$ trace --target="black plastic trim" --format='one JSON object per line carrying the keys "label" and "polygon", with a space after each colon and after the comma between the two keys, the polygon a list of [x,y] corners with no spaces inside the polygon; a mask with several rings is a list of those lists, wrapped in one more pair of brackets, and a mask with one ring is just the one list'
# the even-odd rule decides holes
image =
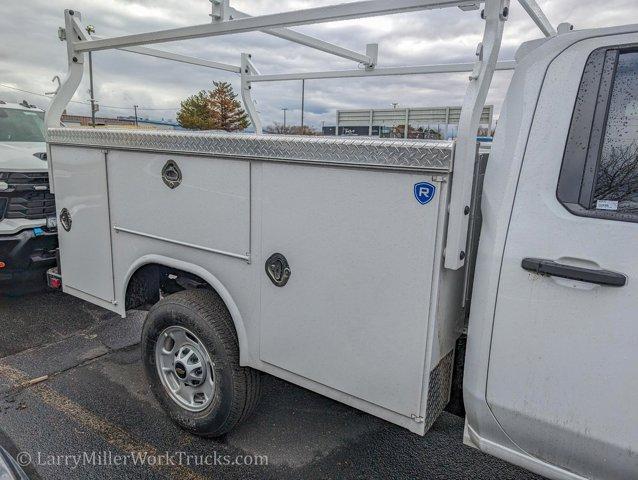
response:
{"label": "black plastic trim", "polygon": [[561,264],[551,260],[535,258],[524,258],[521,265],[523,269],[543,275],[551,276],[608,286],[621,287],[626,285],[627,277],[623,274],[605,270],[598,270]]}
{"label": "black plastic trim", "polygon": [[579,87],[565,149],[557,189],[557,197],[561,203],[579,203],[581,194],[583,175],[589,150],[593,122],[596,114],[597,100],[600,94],[600,87],[606,56],[607,48],[595,50],[591,53],[586,63]]}
{"label": "black plastic trim", "polygon": [[57,233],[53,231],[49,231],[43,230],[42,234],[36,235],[31,228],[12,235],[0,235],[0,260],[6,263],[6,267],[0,271],[0,280],[4,279],[8,279],[15,273],[30,270],[46,269],[56,264],[55,254],[58,244]]}

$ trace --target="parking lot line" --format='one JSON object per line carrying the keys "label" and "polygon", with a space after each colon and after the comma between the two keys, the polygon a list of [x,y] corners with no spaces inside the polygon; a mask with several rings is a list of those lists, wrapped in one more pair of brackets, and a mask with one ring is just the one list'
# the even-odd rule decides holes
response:
{"label": "parking lot line", "polygon": [[[124,452],[134,455],[145,454],[149,457],[157,457],[161,454],[156,447],[139,440],[121,428],[99,417],[43,383],[31,384],[31,379],[23,372],[5,364],[0,364],[0,377],[12,383],[14,390],[27,388],[43,402],[66,416],[71,420],[95,432],[111,445]],[[166,473],[172,478],[177,477],[187,480],[205,480],[210,477],[205,477],[182,465],[172,464],[148,464],[148,466]]]}

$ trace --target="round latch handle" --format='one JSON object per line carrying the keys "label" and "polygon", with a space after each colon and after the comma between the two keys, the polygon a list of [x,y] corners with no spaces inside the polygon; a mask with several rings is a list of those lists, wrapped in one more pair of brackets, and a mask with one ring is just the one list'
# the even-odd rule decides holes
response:
{"label": "round latch handle", "polygon": [[265,270],[268,277],[276,287],[282,287],[286,285],[291,276],[292,272],[288,262],[284,255],[280,253],[275,253],[268,258],[265,263]]}
{"label": "round latch handle", "polygon": [[177,164],[174,160],[168,160],[162,169],[162,177],[163,181],[168,187],[172,189],[177,188],[181,184],[182,180],[182,174],[180,169]]}

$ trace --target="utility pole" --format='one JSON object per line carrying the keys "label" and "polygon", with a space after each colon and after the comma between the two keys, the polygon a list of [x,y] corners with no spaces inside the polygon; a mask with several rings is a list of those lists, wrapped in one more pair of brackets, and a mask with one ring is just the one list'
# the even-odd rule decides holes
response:
{"label": "utility pole", "polygon": [[[94,127],[96,126],[96,107],[94,93],[93,72],[92,57],[92,53],[93,52],[89,51],[88,60],[89,58],[89,68],[90,90],[91,118],[91,126]],[[91,35],[95,33],[95,29],[91,24],[86,27],[87,34]]]}
{"label": "utility pole", "polygon": [[96,122],[96,107],[94,95],[93,73],[92,58],[92,52],[89,52],[88,58],[89,62],[89,66],[90,88],[90,93],[91,115],[91,126],[95,128]]}
{"label": "utility pole", "polygon": [[303,135],[304,125],[304,117],[305,97],[305,79],[302,79],[302,86],[301,107],[301,132]]}
{"label": "utility pole", "polygon": [[286,113],[288,109],[287,107],[282,107],[281,109],[283,112],[283,128],[285,134],[286,128]]}
{"label": "utility pole", "polygon": [[138,126],[138,116],[137,109],[139,106],[137,105],[132,106],[134,107],[135,122],[135,126]]}

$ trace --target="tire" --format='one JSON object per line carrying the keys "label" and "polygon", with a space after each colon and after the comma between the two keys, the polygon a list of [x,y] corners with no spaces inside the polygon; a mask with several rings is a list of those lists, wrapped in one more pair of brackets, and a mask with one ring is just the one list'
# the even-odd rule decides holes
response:
{"label": "tire", "polygon": [[[142,332],[142,360],[153,393],[170,418],[182,428],[196,435],[207,437],[218,437],[230,431],[249,417],[258,402],[260,387],[260,374],[255,369],[239,366],[239,344],[232,319],[223,301],[215,291],[202,289],[177,292],[161,300],[149,310]],[[202,368],[193,371],[199,375],[194,381],[179,362],[186,354],[196,359],[203,357],[211,363],[203,371],[210,375],[197,387],[192,387],[200,381]],[[167,373],[161,373],[157,365],[164,366],[176,364],[173,370],[166,368]],[[191,393],[198,389],[210,389],[210,395]],[[200,394],[199,405],[190,400]],[[182,341],[190,342],[179,348]],[[189,365],[195,363],[188,358]]]}

